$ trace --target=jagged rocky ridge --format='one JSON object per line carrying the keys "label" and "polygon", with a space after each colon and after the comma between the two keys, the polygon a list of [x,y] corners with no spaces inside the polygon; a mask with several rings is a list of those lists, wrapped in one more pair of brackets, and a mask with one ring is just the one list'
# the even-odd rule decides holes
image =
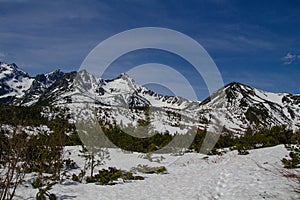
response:
{"label": "jagged rocky ridge", "polygon": [[[104,123],[115,123],[124,128],[148,125],[149,132],[154,131],[184,134],[194,127],[211,130],[227,132],[242,133],[249,127],[255,128],[260,127],[270,127],[276,125],[286,124],[290,128],[297,130],[300,128],[300,95],[294,95],[286,93],[272,93],[263,91],[235,82],[227,85],[217,91],[213,95],[202,102],[190,101],[181,97],[160,95],[139,85],[125,73],[112,80],[104,80],[100,78],[96,78],[86,71],[64,73],[58,70],[48,74],[42,74],[32,77],[18,68],[15,64],[0,63],[0,104],[6,104],[23,106],[42,105],[52,105],[58,107],[68,108],[69,112],[75,114],[75,118],[80,116],[77,112],[88,104],[93,106],[97,111],[97,118]],[[134,107],[147,108],[149,109],[129,109]]]}

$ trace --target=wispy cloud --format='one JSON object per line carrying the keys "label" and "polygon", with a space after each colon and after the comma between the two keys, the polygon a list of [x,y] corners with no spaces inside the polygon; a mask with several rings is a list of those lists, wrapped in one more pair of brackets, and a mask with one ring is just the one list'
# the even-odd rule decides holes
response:
{"label": "wispy cloud", "polygon": [[14,3],[25,2],[28,0],[0,0],[0,3]]}
{"label": "wispy cloud", "polygon": [[300,53],[299,55],[289,52],[281,59],[285,62],[282,64],[289,65],[293,63],[299,59],[300,61]]}
{"label": "wispy cloud", "polygon": [[2,52],[0,52],[0,59],[2,59],[6,57],[6,54]]}

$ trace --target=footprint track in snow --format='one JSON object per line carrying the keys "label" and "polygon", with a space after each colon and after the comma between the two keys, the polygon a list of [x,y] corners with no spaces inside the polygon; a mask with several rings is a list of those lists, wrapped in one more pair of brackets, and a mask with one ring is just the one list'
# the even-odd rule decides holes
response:
{"label": "footprint track in snow", "polygon": [[219,178],[216,183],[216,189],[215,187],[216,194],[212,195],[213,199],[217,199],[216,200],[221,198],[224,194],[225,191],[226,193],[226,187],[227,189],[228,183],[231,175],[232,174],[226,171],[228,170],[225,170],[221,172],[217,178]]}

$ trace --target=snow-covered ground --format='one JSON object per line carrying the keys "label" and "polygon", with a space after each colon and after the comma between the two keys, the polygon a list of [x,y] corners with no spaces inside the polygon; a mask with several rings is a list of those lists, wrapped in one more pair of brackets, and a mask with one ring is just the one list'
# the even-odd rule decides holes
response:
{"label": "snow-covered ground", "polygon": [[[252,150],[249,155],[237,155],[237,151],[230,151],[221,156],[207,156],[202,154],[192,153],[187,153],[182,156],[162,155],[166,158],[159,163],[150,161],[141,157],[142,154],[136,153],[126,153],[117,149],[110,149],[110,158],[103,167],[111,166],[127,170],[140,164],[146,164],[150,166],[164,166],[168,169],[168,174],[142,174],[146,179],[116,185],[104,186],[93,184],[82,184],[70,181],[63,184],[59,184],[55,185],[51,192],[56,194],[59,199],[127,199],[202,199],[296,199],[300,199],[300,195],[292,190],[296,187],[300,187],[296,182],[283,176],[280,172],[284,169],[280,160],[289,154],[282,144],[274,147]],[[17,199],[34,199],[37,190],[32,188],[28,182],[17,189]],[[70,156],[67,152],[66,157],[71,157],[79,166],[83,166],[83,160],[78,155],[80,147],[67,147],[66,151],[71,152]],[[71,171],[78,174],[79,169]]]}

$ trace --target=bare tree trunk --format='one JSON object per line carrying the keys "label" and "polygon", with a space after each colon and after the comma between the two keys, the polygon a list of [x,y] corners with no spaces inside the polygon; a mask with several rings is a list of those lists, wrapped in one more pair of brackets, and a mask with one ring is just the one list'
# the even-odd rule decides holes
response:
{"label": "bare tree trunk", "polygon": [[2,176],[0,180],[0,200],[13,199],[15,194],[16,189],[21,183],[24,178],[26,169],[25,170],[26,165],[21,165],[21,162],[24,158],[24,152],[26,152],[26,143],[24,143],[24,138],[22,137],[22,133],[19,133],[16,128],[13,133],[9,132],[5,132],[6,137],[5,141],[0,141],[1,148],[2,152],[1,157],[2,166],[0,167],[4,169],[0,172],[0,176]]}
{"label": "bare tree trunk", "polygon": [[91,175],[89,176],[93,177],[94,165],[94,155],[91,155]]}

